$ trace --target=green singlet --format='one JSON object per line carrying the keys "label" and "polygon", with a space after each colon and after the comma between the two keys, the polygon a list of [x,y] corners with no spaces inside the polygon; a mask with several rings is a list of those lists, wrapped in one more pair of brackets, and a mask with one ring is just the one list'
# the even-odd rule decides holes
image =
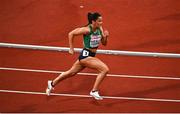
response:
{"label": "green singlet", "polygon": [[82,37],[84,37],[84,48],[90,49],[93,48],[98,48],[99,45],[102,37],[102,33],[100,29],[101,28],[96,29],[95,33],[92,29],[92,26],[90,25],[87,26],[90,28],[90,33],[86,34]]}

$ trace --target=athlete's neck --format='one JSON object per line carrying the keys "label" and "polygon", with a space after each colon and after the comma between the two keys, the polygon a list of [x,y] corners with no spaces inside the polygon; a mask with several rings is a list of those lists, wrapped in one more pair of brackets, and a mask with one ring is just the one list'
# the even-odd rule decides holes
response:
{"label": "athlete's neck", "polygon": [[98,27],[92,24],[91,24],[93,32],[94,31],[96,31]]}

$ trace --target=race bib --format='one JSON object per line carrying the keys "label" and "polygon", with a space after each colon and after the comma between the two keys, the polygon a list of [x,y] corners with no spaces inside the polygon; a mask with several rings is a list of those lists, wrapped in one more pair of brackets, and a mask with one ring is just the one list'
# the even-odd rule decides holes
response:
{"label": "race bib", "polygon": [[91,36],[90,45],[92,47],[98,47],[101,39],[101,35],[91,35],[90,38]]}
{"label": "race bib", "polygon": [[85,56],[89,56],[89,52],[85,50],[84,49],[82,55]]}

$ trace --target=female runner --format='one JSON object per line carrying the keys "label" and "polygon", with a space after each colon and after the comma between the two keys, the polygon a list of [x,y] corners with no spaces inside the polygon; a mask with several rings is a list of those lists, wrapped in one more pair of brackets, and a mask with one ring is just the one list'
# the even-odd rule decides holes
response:
{"label": "female runner", "polygon": [[90,93],[91,96],[98,100],[102,100],[103,98],[99,95],[98,90],[99,92],[99,87],[106,75],[109,71],[109,69],[106,64],[96,57],[95,57],[97,49],[100,43],[101,42],[105,47],[107,43],[107,39],[109,35],[109,33],[108,31],[104,31],[102,27],[102,17],[99,13],[95,12],[97,13],[88,13],[88,20],[89,22],[87,26],[79,28],[77,28],[71,31],[68,36],[69,38],[69,44],[70,48],[69,52],[70,54],[74,54],[74,46],[73,48],[74,37],[78,35],[83,35],[84,45],[84,49],[82,50],[78,59],[68,71],[64,72],[58,76],[58,77],[53,80],[48,81],[48,86],[46,90],[46,94],[49,96],[51,92],[58,83],[63,80],[71,77],[75,75],[86,67],[90,68],[95,69],[100,73],[98,74],[93,87]]}

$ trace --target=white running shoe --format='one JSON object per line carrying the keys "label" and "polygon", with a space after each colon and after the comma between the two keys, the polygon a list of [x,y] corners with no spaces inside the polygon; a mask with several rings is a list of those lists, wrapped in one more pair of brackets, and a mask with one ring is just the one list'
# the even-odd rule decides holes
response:
{"label": "white running shoe", "polygon": [[100,96],[98,92],[99,91],[93,91],[95,92],[91,91],[90,94],[90,95],[96,99],[97,100],[103,100],[103,97]]}
{"label": "white running shoe", "polygon": [[51,85],[52,81],[50,80],[49,79],[48,84],[46,91],[46,93],[49,97],[51,92],[53,90],[54,90],[53,86]]}

